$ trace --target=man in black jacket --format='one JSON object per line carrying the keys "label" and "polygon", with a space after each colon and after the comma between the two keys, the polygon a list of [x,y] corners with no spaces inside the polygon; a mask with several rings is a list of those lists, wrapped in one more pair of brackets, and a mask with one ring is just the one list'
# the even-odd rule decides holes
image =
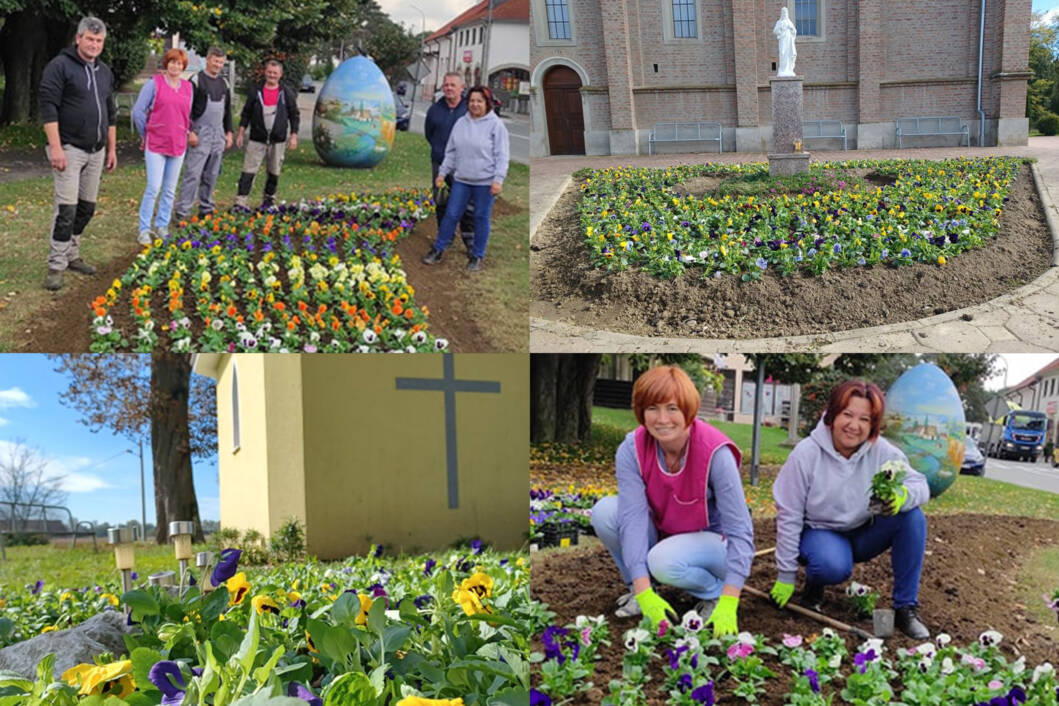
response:
{"label": "man in black jacket", "polygon": [[110,69],[98,59],[103,47],[106,31],[104,23],[96,17],[85,17],[79,22],[74,47],[68,47],[46,65],[41,80],[39,95],[39,109],[48,143],[46,153],[53,168],[55,191],[55,208],[44,288],[54,291],[61,288],[64,271],[68,269],[87,275],[95,274],[96,268],[81,259],[79,252],[80,237],[94,213],[102,170],[113,171],[117,166],[114,90],[114,80]]}
{"label": "man in black jacket", "polygon": [[[467,112],[467,103],[463,95],[464,81],[460,72],[448,72],[443,76],[442,97],[430,106],[427,112],[424,125],[424,134],[431,147],[433,197],[436,205],[436,216],[439,227],[445,211],[445,199],[439,199],[443,193],[434,183],[437,177],[440,166],[444,159],[446,146],[455,121]],[[469,203],[460,221],[459,227],[461,236],[469,254],[473,245],[474,231],[474,205]],[[448,188],[452,187],[452,175],[446,175],[445,182]]]}
{"label": "man in black jacket", "polygon": [[193,147],[189,146],[184,164],[184,175],[179,196],[174,209],[177,221],[188,218],[197,196],[199,203],[199,215],[203,216],[214,211],[213,193],[220,170],[224,151],[231,148],[233,140],[229,85],[220,74],[226,62],[226,52],[219,47],[211,46],[207,51],[205,68],[191,79],[194,89],[191,115],[192,131],[198,136],[198,144]]}
{"label": "man in black jacket", "polygon": [[283,72],[282,64],[274,59],[265,63],[265,83],[250,94],[244,106],[236,139],[237,146],[243,147],[246,128],[250,128],[235,205],[248,209],[248,199],[256,173],[267,157],[267,174],[262,207],[271,206],[274,202],[277,186],[286,149],[296,150],[300,117],[296,96],[290,87],[279,85]]}

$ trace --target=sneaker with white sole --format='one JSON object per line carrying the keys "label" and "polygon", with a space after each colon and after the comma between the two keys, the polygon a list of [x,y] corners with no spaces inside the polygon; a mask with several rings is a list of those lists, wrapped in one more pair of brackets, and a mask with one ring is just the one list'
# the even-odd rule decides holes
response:
{"label": "sneaker with white sole", "polygon": [[145,230],[139,232],[137,239],[138,244],[143,245],[148,245],[152,243],[153,237],[153,233],[149,230]]}
{"label": "sneaker with white sole", "polygon": [[705,599],[699,601],[695,606],[694,610],[699,615],[703,622],[709,619],[710,616],[716,607],[719,599]]}
{"label": "sneaker with white sole", "polygon": [[615,616],[621,618],[642,616],[642,612],[638,602],[635,599],[634,593],[630,591],[619,597],[616,602],[617,608],[614,613]]}

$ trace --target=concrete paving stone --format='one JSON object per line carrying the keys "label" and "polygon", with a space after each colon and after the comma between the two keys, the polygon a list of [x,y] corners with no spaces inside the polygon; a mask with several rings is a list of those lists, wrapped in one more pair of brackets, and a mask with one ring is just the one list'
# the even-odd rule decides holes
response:
{"label": "concrete paving stone", "polygon": [[1059,317],[1054,316],[1046,317],[1024,312],[1017,316],[1013,316],[1005,326],[1020,340],[1053,351],[1059,350]]}
{"label": "concrete paving stone", "polygon": [[1045,291],[1041,291],[1036,294],[1022,298],[1022,305],[1032,311],[1045,317],[1056,318],[1059,314],[1059,299],[1052,293]]}
{"label": "concrete paving stone", "polygon": [[823,348],[822,352],[863,353],[891,353],[920,351],[922,346],[919,340],[910,331],[897,331],[899,332],[884,333],[876,335],[851,337],[836,341]]}
{"label": "concrete paving stone", "polygon": [[972,320],[968,322],[980,327],[988,327],[1003,326],[1012,315],[1005,308],[995,305],[979,305],[963,311],[972,315]]}
{"label": "concrete paving stone", "polygon": [[1013,333],[1003,326],[979,326],[979,330],[985,335],[994,343],[1006,341],[1013,341],[1018,340]]}
{"label": "concrete paving stone", "polygon": [[1056,350],[1031,344],[1023,341],[1014,340],[1003,342],[994,342],[982,352],[989,353],[1049,353]]}
{"label": "concrete paving stone", "polygon": [[975,326],[969,323],[959,322],[957,323],[948,323],[928,328],[920,327],[913,332],[920,346],[939,352],[980,352],[992,342]]}

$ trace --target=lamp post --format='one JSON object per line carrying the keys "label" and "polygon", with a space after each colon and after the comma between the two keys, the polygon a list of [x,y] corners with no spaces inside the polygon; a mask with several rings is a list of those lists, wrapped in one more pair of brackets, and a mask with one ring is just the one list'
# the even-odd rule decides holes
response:
{"label": "lamp post", "polygon": [[108,528],[108,543],[114,547],[115,560],[116,566],[122,573],[122,582],[123,594],[131,590],[131,572],[134,567],[134,546],[131,533],[126,527]]}
{"label": "lamp post", "polygon": [[489,76],[488,72],[489,62],[489,51],[491,43],[491,39],[493,7],[493,0],[487,0],[488,4],[487,11],[486,29],[483,46],[482,67],[482,75],[480,84],[484,86],[489,86]]}
{"label": "lamp post", "polygon": [[419,12],[422,18],[420,44],[415,70],[413,87],[410,108],[410,122],[414,117],[414,112],[416,97],[416,90],[419,86],[421,80],[420,71],[422,64],[423,51],[425,40],[425,14],[420,8],[413,4],[409,3],[409,6]]}
{"label": "lamp post", "polygon": [[[138,451],[140,470],[141,498],[141,529],[144,536],[140,538],[145,540],[146,528],[146,515],[145,492],[145,485],[144,466],[142,442],[142,436],[138,441]],[[134,453],[131,449],[127,449],[126,453],[132,454]]]}
{"label": "lamp post", "polygon": [[194,532],[194,523],[189,521],[171,521],[169,525],[169,534],[173,541],[175,554],[179,564],[180,572],[179,586],[182,592],[185,581],[189,561],[192,557],[192,536]]}

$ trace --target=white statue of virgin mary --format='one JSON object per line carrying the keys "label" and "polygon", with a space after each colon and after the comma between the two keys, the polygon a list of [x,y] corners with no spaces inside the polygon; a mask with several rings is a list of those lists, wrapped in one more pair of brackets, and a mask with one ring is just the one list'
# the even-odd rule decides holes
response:
{"label": "white statue of virgin mary", "polygon": [[795,43],[797,32],[795,25],[789,18],[788,10],[785,6],[781,11],[781,15],[774,27],[773,32],[778,40],[779,61],[777,77],[795,77],[795,63],[797,54]]}

